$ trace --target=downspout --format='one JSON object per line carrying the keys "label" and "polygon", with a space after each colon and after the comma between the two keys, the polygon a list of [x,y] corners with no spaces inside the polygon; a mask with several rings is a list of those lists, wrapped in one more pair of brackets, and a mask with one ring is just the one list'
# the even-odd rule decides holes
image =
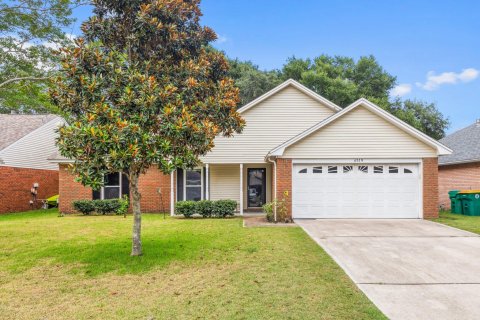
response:
{"label": "downspout", "polygon": [[276,161],[272,160],[271,161],[271,156],[267,155],[266,160],[271,163],[273,163],[274,171],[274,198],[273,203],[274,201],[273,209],[274,217],[274,221],[277,222],[276,202],[277,192],[277,184],[276,165]]}

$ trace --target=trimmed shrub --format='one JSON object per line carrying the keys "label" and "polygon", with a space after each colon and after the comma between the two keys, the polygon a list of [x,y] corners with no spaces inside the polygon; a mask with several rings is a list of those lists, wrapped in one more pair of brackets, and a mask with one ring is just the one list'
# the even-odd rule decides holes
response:
{"label": "trimmed shrub", "polygon": [[105,215],[105,214],[112,213],[116,213],[120,206],[120,200],[118,199],[109,199],[107,200],[93,200],[94,206],[97,213]]}
{"label": "trimmed shrub", "polygon": [[236,209],[237,205],[236,201],[232,200],[218,200],[214,202],[213,201],[212,215],[216,217],[220,217],[221,218],[229,216],[233,216]]}
{"label": "trimmed shrub", "polygon": [[214,202],[210,200],[202,200],[197,202],[196,201],[196,205],[195,212],[205,218],[210,217],[212,216],[212,212],[214,204]]}
{"label": "trimmed shrub", "polygon": [[182,215],[187,218],[191,217],[196,211],[196,202],[194,201],[180,201],[175,204],[175,214],[178,215]]}
{"label": "trimmed shrub", "polygon": [[95,211],[95,207],[93,201],[91,200],[76,200],[78,201],[73,201],[73,206],[75,210],[80,212],[85,215],[88,215],[94,211]]}

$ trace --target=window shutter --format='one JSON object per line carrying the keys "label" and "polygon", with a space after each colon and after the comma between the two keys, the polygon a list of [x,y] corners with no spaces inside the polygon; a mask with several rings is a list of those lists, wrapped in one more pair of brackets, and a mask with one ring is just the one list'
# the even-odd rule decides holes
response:
{"label": "window shutter", "polygon": [[184,172],[183,169],[177,169],[177,201],[182,201],[183,199],[183,176]]}
{"label": "window shutter", "polygon": [[100,189],[98,190],[93,190],[92,194],[92,198],[93,200],[97,200],[101,199],[101,191]]}

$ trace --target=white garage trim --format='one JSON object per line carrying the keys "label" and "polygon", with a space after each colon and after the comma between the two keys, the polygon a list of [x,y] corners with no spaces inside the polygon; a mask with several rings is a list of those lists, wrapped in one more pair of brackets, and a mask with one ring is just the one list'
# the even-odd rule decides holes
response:
{"label": "white garage trim", "polygon": [[[318,159],[300,160],[292,160],[292,212],[293,218],[370,218],[374,219],[383,218],[423,218],[423,164],[421,159],[363,159],[363,162],[353,162],[349,159]],[[392,172],[388,170],[392,168],[398,172]],[[375,172],[376,169],[381,169],[381,173]],[[361,196],[362,190],[366,197]],[[349,194],[346,199],[342,197]],[[367,168],[361,168],[363,164]],[[376,195],[374,190],[378,190]],[[374,199],[379,199],[380,203]]]}

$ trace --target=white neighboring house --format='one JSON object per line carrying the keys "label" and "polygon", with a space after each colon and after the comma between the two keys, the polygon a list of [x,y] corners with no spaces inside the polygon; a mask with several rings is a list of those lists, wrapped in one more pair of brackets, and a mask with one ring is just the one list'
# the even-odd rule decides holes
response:
{"label": "white neighboring house", "polygon": [[49,156],[57,151],[55,143],[56,129],[65,122],[61,117],[54,115],[32,115],[0,114],[0,213],[24,211],[31,208],[30,201],[32,197],[30,190],[35,183],[39,185],[37,199],[44,199],[58,193],[58,166],[46,160]]}

